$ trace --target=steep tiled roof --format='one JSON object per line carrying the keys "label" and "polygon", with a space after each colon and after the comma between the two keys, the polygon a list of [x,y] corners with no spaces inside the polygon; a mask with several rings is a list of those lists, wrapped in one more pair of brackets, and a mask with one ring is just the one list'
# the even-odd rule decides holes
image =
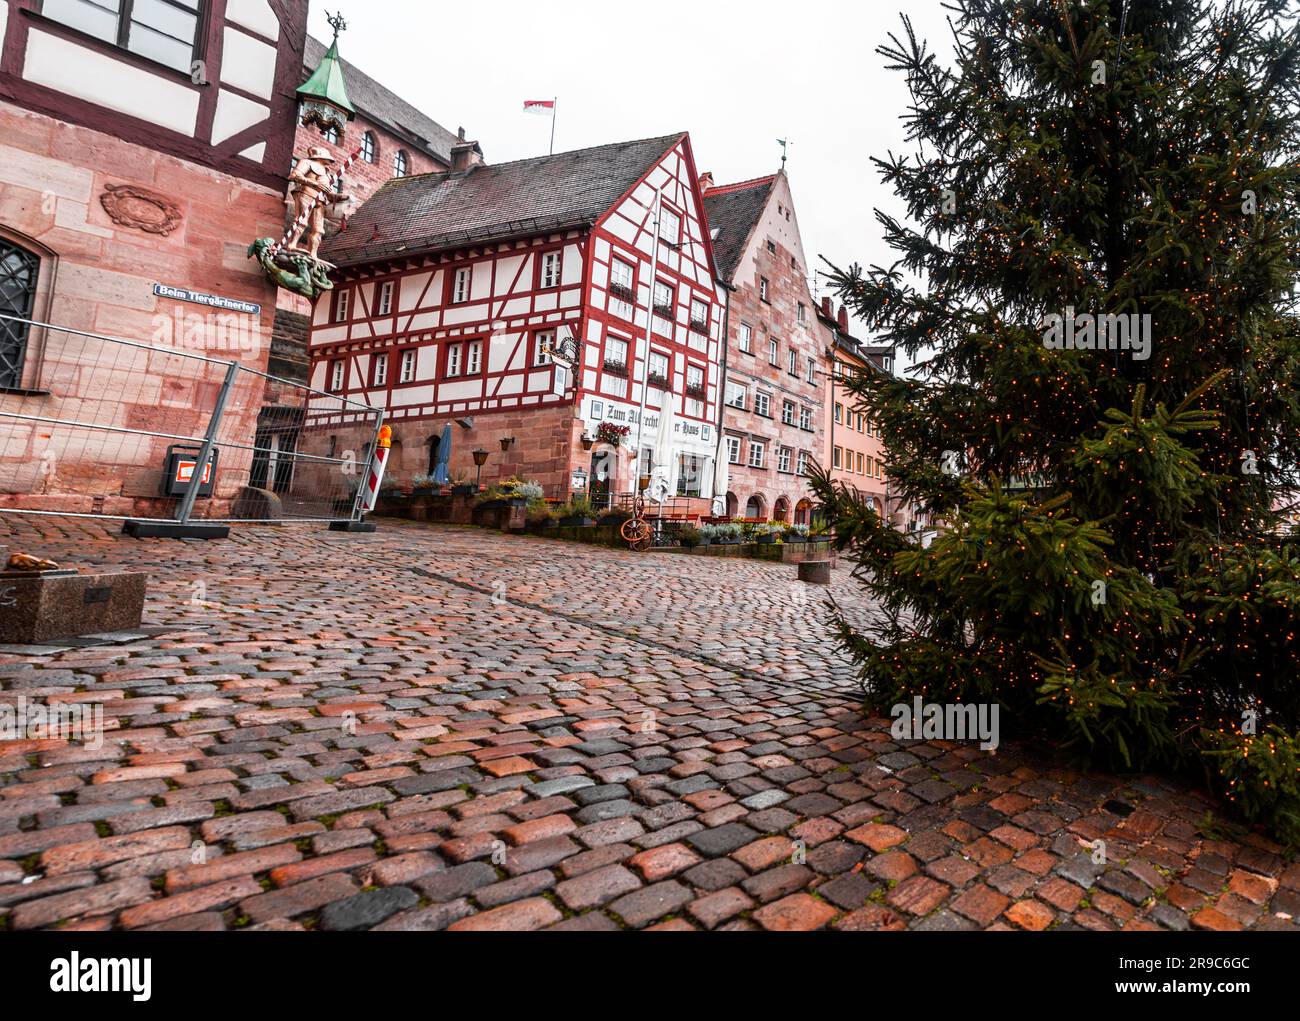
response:
{"label": "steep tiled roof", "polygon": [[344,231],[327,241],[320,254],[337,265],[352,265],[400,255],[407,255],[591,224],[609,209],[685,134],[678,133],[655,138],[614,144],[500,164],[479,166],[458,173],[438,172],[390,180],[351,216]]}
{"label": "steep tiled roof", "polygon": [[[450,164],[450,148],[458,142],[458,136],[433,120],[347,61],[340,59],[348,95],[352,104],[360,114],[389,128],[419,144],[425,151],[445,164]],[[327,52],[326,44],[308,35],[304,50],[304,80],[317,68]]]}
{"label": "steep tiled roof", "polygon": [[704,194],[704,206],[710,230],[716,232],[713,248],[717,270],[721,278],[729,283],[733,281],[734,273],[743,254],[749,237],[761,216],[775,181],[774,175],[759,179],[715,187]]}

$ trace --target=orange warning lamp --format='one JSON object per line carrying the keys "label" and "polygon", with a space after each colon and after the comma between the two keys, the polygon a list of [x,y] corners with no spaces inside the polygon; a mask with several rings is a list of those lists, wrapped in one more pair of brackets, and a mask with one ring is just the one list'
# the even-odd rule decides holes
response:
{"label": "orange warning lamp", "polygon": [[383,448],[391,448],[392,431],[391,426],[385,425],[380,428],[377,440],[378,447]]}

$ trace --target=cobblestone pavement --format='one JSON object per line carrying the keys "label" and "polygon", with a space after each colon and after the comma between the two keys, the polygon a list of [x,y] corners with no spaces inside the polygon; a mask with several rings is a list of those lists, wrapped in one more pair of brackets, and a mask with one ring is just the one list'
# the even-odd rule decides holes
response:
{"label": "cobblestone pavement", "polygon": [[[1197,792],[1157,778],[1083,774],[1006,743],[995,755],[944,742],[892,742],[886,720],[865,720],[856,708],[852,668],[827,644],[819,603],[785,565],[603,549],[473,530],[385,523],[375,536],[344,535],[307,527],[239,529],[229,542],[201,543],[119,539],[108,525],[46,519],[0,521],[0,542],[74,563],[139,567],[152,573],[145,623],[176,629],[123,644],[73,648],[42,657],[0,654],[0,699],[101,703],[109,731],[101,748],[32,740],[0,744],[0,928],[660,929],[1291,928],[1300,909],[1300,867],[1254,833],[1229,840]],[[843,569],[831,589],[854,618],[871,612]],[[1105,840],[1108,866],[1094,864],[1091,841]]]}

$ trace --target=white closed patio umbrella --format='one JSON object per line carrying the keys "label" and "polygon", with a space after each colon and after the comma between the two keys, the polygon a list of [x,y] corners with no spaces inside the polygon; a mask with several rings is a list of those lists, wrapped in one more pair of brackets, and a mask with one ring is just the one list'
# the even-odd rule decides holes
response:
{"label": "white closed patio umbrella", "polygon": [[714,517],[726,516],[727,506],[726,496],[729,483],[729,458],[724,435],[720,435],[714,461],[712,491],[713,497],[712,508]]}
{"label": "white closed patio umbrella", "polygon": [[675,424],[674,397],[671,393],[664,393],[653,454],[654,465],[652,485],[655,487],[657,500],[661,505],[676,489],[678,467],[673,444]]}

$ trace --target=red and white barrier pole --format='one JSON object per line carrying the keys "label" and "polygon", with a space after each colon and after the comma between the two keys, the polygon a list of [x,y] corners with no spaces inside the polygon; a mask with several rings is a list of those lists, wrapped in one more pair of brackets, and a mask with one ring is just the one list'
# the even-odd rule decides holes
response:
{"label": "red and white barrier pole", "polygon": [[361,509],[363,514],[373,511],[384,474],[390,450],[392,433],[391,427],[384,425],[380,429],[365,485],[365,492]]}

